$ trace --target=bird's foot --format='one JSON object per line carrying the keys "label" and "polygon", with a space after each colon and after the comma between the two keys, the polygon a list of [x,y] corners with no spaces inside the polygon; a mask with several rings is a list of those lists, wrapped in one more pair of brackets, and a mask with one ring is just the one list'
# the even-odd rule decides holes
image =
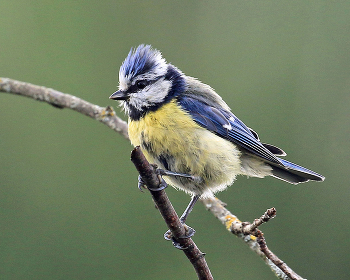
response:
{"label": "bird's foot", "polygon": [[[199,177],[188,174],[174,172],[167,170],[159,169],[157,165],[153,164],[151,164],[155,170],[155,171],[159,178],[160,182],[160,184],[158,188],[148,188],[150,190],[155,191],[159,191],[164,189],[168,186],[162,177],[163,176],[176,176],[191,179],[194,181],[199,181],[201,180]],[[143,189],[147,188],[146,185],[143,180],[141,176],[139,174],[138,179],[138,189],[141,191],[143,191]]]}
{"label": "bird's foot", "polygon": [[151,188],[147,187],[144,181],[140,175],[138,177],[138,188],[142,193],[143,191],[143,189],[148,189],[152,191],[159,191],[165,189],[167,186],[167,184],[162,177],[163,173],[163,170],[157,168],[157,165],[153,164],[150,165],[154,168],[154,169],[158,177],[160,182],[158,187],[156,188]]}
{"label": "bird's foot", "polygon": [[147,187],[142,178],[139,174],[138,177],[138,188],[142,193],[144,188],[145,190]]}
{"label": "bird's foot", "polygon": [[[170,230],[169,230],[164,234],[164,238],[169,241],[172,241],[174,247],[180,250],[184,250],[188,248],[183,246],[178,242],[178,240],[174,238]],[[195,233],[195,230],[191,227],[190,227],[185,224],[183,224],[183,225],[185,229],[185,233],[183,236],[177,237],[181,239],[187,238],[191,238]]]}

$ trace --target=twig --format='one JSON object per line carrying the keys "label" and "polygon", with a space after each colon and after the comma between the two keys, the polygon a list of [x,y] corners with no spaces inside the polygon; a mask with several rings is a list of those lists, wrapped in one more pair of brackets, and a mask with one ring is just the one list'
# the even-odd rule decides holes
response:
{"label": "twig", "polygon": [[[259,219],[255,219],[253,223],[251,224],[247,222],[241,222],[238,218],[225,208],[225,204],[217,198],[210,198],[201,200],[207,209],[211,211],[213,215],[221,221],[225,225],[227,230],[243,240],[256,254],[262,258],[279,279],[286,280],[292,279],[293,280],[301,280],[305,279],[301,277],[292,270],[267,248],[266,243],[264,243],[263,235],[261,231],[257,229],[257,227],[275,217],[276,213],[276,209],[274,208],[268,209]],[[260,246],[264,245],[264,249]]]}
{"label": "twig", "polygon": [[185,229],[167,196],[165,190],[155,191],[150,190],[158,188],[160,183],[159,179],[155,172],[154,168],[148,163],[141,150],[140,147],[136,147],[131,154],[131,159],[146,185],[150,188],[149,190],[156,205],[169,228],[174,238],[183,249],[183,251],[192,264],[196,272],[199,279],[213,279],[203,253],[198,248],[191,238],[183,238],[186,233]]}
{"label": "twig", "polygon": [[[67,94],[48,88],[18,81],[7,78],[0,78],[0,91],[28,97],[36,100],[45,102],[57,108],[68,108],[90,117],[103,123],[113,130],[121,134],[128,140],[127,124],[117,116],[114,111],[110,106],[102,107],[93,104],[74,96]],[[246,223],[242,223],[236,216],[232,214],[224,207],[224,203],[216,198],[202,200],[206,208],[210,210],[226,227],[230,231],[240,238],[244,240],[253,251],[264,260],[267,265],[271,268],[278,278],[283,280],[292,279],[302,280],[303,278],[298,275],[294,272],[281,260],[269,250],[261,232],[256,228],[276,215],[274,208],[270,209],[259,219],[255,220],[252,224]],[[174,237],[182,236],[183,226],[176,221],[177,214],[169,214],[174,211],[164,191],[154,192],[151,191],[152,196],[159,204],[158,206],[163,216],[167,220],[168,225],[172,232]],[[153,170],[145,173],[141,163],[140,173],[147,183],[156,182],[156,187],[160,183],[155,181]],[[191,263],[205,261],[203,255],[196,246],[197,250],[194,258],[190,257]],[[197,274],[204,275],[206,274],[198,269]],[[180,240],[182,242],[189,242],[189,239]],[[190,248],[183,251],[186,253]],[[199,278],[202,279],[212,279],[210,278]]]}
{"label": "twig", "polygon": [[280,259],[271,251],[269,249],[266,244],[266,242],[262,232],[259,230],[257,230],[257,242],[260,246],[260,250],[265,254],[267,258],[283,271],[290,279],[297,280],[306,280],[300,276],[293,271],[289,266]]}

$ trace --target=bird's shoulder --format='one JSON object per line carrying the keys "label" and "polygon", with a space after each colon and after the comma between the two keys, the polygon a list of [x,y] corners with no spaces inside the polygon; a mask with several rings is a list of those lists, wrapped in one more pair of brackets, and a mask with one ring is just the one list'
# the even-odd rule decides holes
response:
{"label": "bird's shoulder", "polygon": [[188,97],[192,98],[216,108],[223,108],[221,109],[228,111],[232,111],[229,107],[221,97],[220,95],[216,93],[214,89],[208,85],[203,83],[197,79],[189,76],[185,76],[185,80],[186,86],[185,90],[180,97],[184,98]]}

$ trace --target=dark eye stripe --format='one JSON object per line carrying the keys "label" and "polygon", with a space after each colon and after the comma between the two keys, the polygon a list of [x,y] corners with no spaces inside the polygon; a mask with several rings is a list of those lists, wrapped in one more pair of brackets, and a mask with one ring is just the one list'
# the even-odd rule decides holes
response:
{"label": "dark eye stripe", "polygon": [[[141,90],[147,86],[152,84],[159,80],[161,78],[165,76],[160,76],[155,79],[151,80],[137,80],[135,84],[130,86],[126,92],[129,93],[131,93],[136,92]],[[141,84],[141,88],[140,86]]]}
{"label": "dark eye stripe", "polygon": [[141,81],[138,81],[134,84],[138,87],[136,88],[143,89],[148,85],[148,81],[144,80],[139,80]]}

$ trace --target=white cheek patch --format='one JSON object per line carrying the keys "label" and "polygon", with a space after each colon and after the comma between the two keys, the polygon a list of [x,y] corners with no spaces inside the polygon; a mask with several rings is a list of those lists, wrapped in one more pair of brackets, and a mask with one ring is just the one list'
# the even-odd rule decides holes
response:
{"label": "white cheek patch", "polygon": [[148,107],[154,105],[158,103],[162,103],[167,95],[171,87],[171,82],[167,80],[161,79],[148,86],[144,89],[141,91],[131,94],[129,102],[130,104],[139,110],[140,110],[145,107]]}

